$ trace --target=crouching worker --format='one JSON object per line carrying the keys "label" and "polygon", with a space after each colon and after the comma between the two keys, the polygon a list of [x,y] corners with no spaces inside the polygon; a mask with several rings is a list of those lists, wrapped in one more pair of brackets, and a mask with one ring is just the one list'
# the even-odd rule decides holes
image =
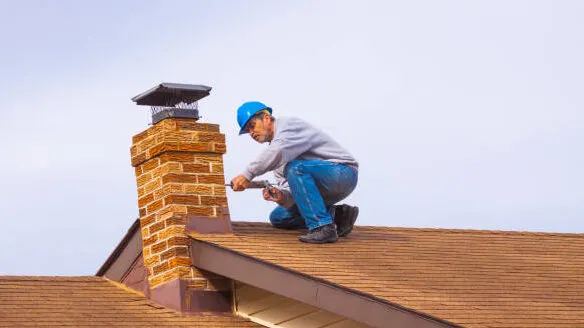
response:
{"label": "crouching worker", "polygon": [[270,143],[255,161],[251,162],[243,172],[231,180],[233,191],[245,190],[252,179],[272,170],[277,180],[277,186],[263,192],[264,199],[279,204],[271,213],[270,220],[274,227],[286,229],[308,229],[308,233],[299,237],[300,241],[310,243],[328,243],[337,241],[338,236],[344,237],[351,232],[358,214],[358,207],[335,204],[348,196],[356,187],[358,179],[358,163],[348,151],[342,147],[328,135],[301,119],[293,117],[282,117],[276,118],[272,116],[272,109],[259,102],[246,102],[238,108],[237,118],[241,134],[249,133],[252,139],[259,143]]}

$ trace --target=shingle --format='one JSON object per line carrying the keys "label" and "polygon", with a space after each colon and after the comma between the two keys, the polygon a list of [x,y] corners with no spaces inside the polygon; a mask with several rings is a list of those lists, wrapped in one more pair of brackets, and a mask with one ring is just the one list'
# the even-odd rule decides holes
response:
{"label": "shingle", "polygon": [[299,243],[297,239],[299,232],[275,229],[268,224],[259,223],[233,222],[234,234],[222,235],[191,234],[193,238],[222,246],[227,249],[263,260],[389,302],[466,327],[584,327],[584,234],[573,234],[437,229],[394,228],[384,227],[356,227],[352,234],[334,244],[316,245]]}
{"label": "shingle", "polygon": [[264,327],[244,319],[228,315],[205,314],[204,316],[185,316],[147,300],[143,295],[101,277],[38,277],[16,276],[0,276],[0,327],[62,327],[66,326],[83,327],[214,327]]}

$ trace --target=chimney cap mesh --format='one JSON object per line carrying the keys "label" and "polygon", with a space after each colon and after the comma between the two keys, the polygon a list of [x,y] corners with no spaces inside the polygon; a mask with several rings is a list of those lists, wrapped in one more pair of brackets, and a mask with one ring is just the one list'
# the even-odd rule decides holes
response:
{"label": "chimney cap mesh", "polygon": [[208,96],[212,88],[208,86],[202,85],[171,83],[162,83],[132,98],[137,105],[147,105],[151,106],[151,111],[153,120],[153,124],[158,122],[163,119],[173,117],[181,117],[192,118],[197,120],[201,117],[198,114],[198,100]]}

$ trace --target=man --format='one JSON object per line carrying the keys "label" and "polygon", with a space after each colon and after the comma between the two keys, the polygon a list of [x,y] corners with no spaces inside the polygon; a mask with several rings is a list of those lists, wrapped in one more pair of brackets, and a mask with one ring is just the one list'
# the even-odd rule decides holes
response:
{"label": "man", "polygon": [[244,172],[231,180],[233,190],[238,191],[246,190],[251,179],[273,170],[279,186],[263,190],[263,196],[265,200],[276,202],[279,206],[274,209],[270,216],[270,220],[273,226],[286,229],[297,229],[308,228],[308,233],[299,237],[300,241],[310,243],[327,243],[337,241],[338,236],[347,236],[352,230],[358,214],[358,208],[346,205],[335,206],[334,204],[347,197],[355,188],[358,180],[358,162],[343,148],[328,135],[299,118],[283,117],[277,119],[272,116],[272,109],[260,102],[245,102],[238,109],[237,118],[240,129],[239,135],[248,133],[258,143],[269,143],[268,147],[262,152],[256,160],[250,163]]}

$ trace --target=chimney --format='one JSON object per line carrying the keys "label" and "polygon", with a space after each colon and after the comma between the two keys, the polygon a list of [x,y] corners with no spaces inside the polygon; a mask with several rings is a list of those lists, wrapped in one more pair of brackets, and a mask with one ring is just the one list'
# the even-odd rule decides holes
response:
{"label": "chimney", "polygon": [[200,85],[163,83],[131,99],[139,105],[150,105],[152,110],[152,127],[134,136],[131,151],[131,161],[135,171],[138,190],[138,198],[144,265],[148,271],[149,297],[160,304],[185,312],[231,311],[231,283],[229,279],[195,269],[191,260],[188,232],[193,231],[201,233],[231,233],[231,226],[227,203],[222,155],[226,152],[225,136],[220,133],[218,124],[198,123],[198,101],[209,94],[211,87]]}

